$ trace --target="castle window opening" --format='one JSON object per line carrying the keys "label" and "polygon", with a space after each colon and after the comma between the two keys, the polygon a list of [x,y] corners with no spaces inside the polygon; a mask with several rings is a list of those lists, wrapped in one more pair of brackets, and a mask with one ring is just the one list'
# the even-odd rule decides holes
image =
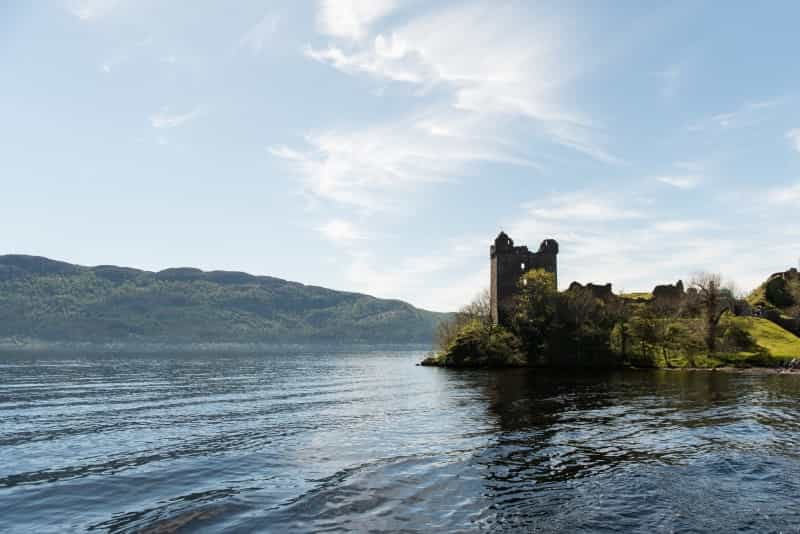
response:
{"label": "castle window opening", "polygon": [[521,270],[525,270],[526,266],[527,265],[523,262],[522,264],[521,262]]}

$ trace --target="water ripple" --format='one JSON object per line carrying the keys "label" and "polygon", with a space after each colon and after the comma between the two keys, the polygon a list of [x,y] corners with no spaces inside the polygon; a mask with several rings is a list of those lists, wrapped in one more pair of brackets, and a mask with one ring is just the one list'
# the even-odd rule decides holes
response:
{"label": "water ripple", "polygon": [[352,350],[220,354],[8,356],[0,366],[0,532],[215,532],[484,531],[601,532],[798,531],[800,478],[800,376],[713,373],[625,372],[586,375],[537,371],[461,372],[415,367],[421,351]]}

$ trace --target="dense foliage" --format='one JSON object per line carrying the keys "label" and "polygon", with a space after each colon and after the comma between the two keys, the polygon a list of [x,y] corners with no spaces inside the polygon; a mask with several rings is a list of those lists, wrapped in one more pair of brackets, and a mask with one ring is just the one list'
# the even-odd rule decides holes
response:
{"label": "dense foliage", "polygon": [[446,366],[461,367],[482,367],[521,366],[527,364],[527,359],[520,339],[514,334],[503,327],[487,324],[481,321],[473,321],[464,325],[458,332],[448,347],[441,363]]}
{"label": "dense foliage", "polygon": [[792,316],[796,317],[800,316],[800,279],[796,278],[791,278],[787,279],[779,276],[773,276],[756,289],[748,298],[750,304],[787,316]]}
{"label": "dense foliage", "polygon": [[179,342],[220,341],[260,341],[429,342],[437,325],[446,315],[421,310],[401,301],[379,299],[361,294],[335,291],[269,277],[259,277],[237,272],[205,272],[190,268],[170,269],[156,273],[114,266],[84,267],[31,256],[0,256],[0,338],[25,338],[60,341],[166,340]]}
{"label": "dense foliage", "polygon": [[609,366],[713,367],[719,365],[777,365],[785,360],[800,356],[800,338],[766,319],[754,317],[734,317],[731,312],[735,300],[733,290],[722,286],[720,275],[700,274],[692,281],[691,289],[679,298],[665,299],[620,297],[610,294],[599,296],[590,288],[577,285],[561,293],[556,290],[553,275],[534,269],[521,277],[507,329],[493,324],[489,318],[488,296],[484,294],[440,328],[439,351],[426,362],[433,365],[464,366],[553,365]]}

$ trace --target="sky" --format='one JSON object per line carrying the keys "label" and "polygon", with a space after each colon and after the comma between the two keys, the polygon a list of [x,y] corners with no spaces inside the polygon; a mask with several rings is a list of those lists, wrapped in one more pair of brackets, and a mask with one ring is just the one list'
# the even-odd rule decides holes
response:
{"label": "sky", "polygon": [[0,254],[35,254],[86,265],[113,264],[156,270],[177,266],[237,270],[408,301],[427,310],[453,311],[489,285],[489,246],[500,229],[534,250],[545,237],[560,241],[559,284],[612,282],[615,291],[642,291],[705,271],[718,272],[746,292],[774,272],[796,266],[800,257],[800,64],[798,60],[798,2],[503,1],[341,0],[301,1],[14,0],[0,4]]}

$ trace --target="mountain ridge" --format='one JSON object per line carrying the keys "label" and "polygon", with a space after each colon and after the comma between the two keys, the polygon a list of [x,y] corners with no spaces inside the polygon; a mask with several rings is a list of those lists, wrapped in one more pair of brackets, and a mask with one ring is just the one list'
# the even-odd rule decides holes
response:
{"label": "mountain ridge", "polygon": [[284,342],[325,341],[413,343],[431,341],[437,324],[449,315],[420,309],[400,300],[379,298],[361,293],[335,290],[274,277],[235,271],[205,271],[190,267],[177,267],[153,271],[113,265],[83,266],[41,256],[12,254],[0,256],[0,338],[19,337],[59,341],[128,341],[132,340]]}

